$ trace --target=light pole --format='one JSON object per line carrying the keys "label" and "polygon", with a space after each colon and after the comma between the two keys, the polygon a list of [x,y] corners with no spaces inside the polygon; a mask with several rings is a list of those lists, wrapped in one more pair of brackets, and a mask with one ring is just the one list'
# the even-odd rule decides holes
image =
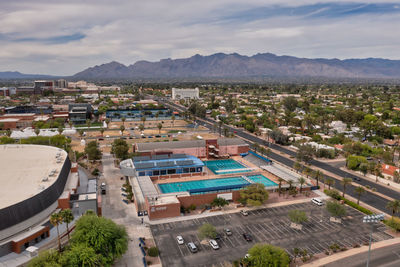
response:
{"label": "light pole", "polygon": [[372,215],[364,216],[363,219],[363,223],[370,223],[371,225],[371,230],[369,244],[368,257],[366,266],[369,267],[370,255],[372,239],[373,228],[373,224],[376,223],[377,223],[383,220],[385,215],[383,214],[378,214],[376,215]]}

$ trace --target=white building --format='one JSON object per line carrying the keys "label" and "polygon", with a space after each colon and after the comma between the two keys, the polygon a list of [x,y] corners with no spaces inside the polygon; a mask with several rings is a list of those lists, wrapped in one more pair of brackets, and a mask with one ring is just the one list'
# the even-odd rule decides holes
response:
{"label": "white building", "polygon": [[172,98],[173,100],[186,99],[184,100],[191,99],[199,99],[199,88],[190,89],[192,88],[187,89],[173,88],[172,89]]}

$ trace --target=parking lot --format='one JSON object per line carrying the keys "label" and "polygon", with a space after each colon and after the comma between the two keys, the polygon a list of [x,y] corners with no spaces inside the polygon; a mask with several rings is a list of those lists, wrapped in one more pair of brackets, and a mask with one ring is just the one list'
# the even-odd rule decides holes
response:
{"label": "parking lot", "polygon": [[[330,216],[326,210],[325,205],[320,207],[310,203],[304,203],[285,206],[249,211],[249,216],[244,216],[238,213],[214,216],[176,222],[152,225],[151,229],[157,245],[160,250],[160,255],[163,266],[221,266],[224,261],[230,262],[244,256],[250,247],[257,243],[267,243],[282,247],[292,256],[292,251],[295,247],[305,249],[313,254],[321,253],[328,249],[330,245],[336,243],[342,247],[352,247],[356,244],[363,245],[369,241],[371,226],[361,222],[364,214],[347,207],[347,215],[340,224],[328,221]],[[222,237],[218,242],[220,250],[213,250],[209,244],[201,244],[198,235],[198,228],[205,223],[209,223],[215,226]],[[290,223],[288,212],[295,209],[306,211],[308,218],[308,222],[303,224],[303,230],[296,230],[289,227]],[[392,237],[384,232],[386,228],[383,224],[373,225],[374,233],[372,237],[374,242],[381,241]],[[189,242],[194,242],[200,250],[196,253],[191,253],[186,245]],[[253,238],[253,242],[247,242],[243,237],[243,233],[249,233]],[[179,246],[176,240],[177,235],[183,236],[185,244]],[[234,233],[230,236],[223,235],[223,228],[228,228]]]}

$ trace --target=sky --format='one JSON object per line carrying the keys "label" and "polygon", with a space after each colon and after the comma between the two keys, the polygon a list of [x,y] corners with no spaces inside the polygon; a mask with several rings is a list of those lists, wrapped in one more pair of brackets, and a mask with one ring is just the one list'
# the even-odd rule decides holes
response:
{"label": "sky", "polygon": [[270,53],[310,58],[358,58],[379,57],[391,59],[400,59],[400,1],[368,1],[356,0],[352,1],[274,0],[147,0],[18,0],[12,1],[0,0],[0,71],[19,71],[25,73],[61,75],[72,75],[88,67],[114,61],[129,65],[141,60],[156,61],[166,58],[185,58],[196,54],[207,55],[215,53],[237,53],[250,56],[259,53]]}

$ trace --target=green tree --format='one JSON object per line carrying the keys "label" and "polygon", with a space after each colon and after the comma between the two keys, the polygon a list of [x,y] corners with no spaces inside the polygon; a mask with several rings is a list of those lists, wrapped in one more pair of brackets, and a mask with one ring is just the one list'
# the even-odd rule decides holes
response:
{"label": "green tree", "polygon": [[325,182],[328,186],[329,191],[331,187],[333,184],[334,186],[335,181],[331,178],[327,178]]}
{"label": "green tree", "polygon": [[61,246],[59,230],[58,226],[62,223],[62,216],[61,218],[60,213],[53,213],[50,217],[50,223],[54,226],[56,227],[57,231],[58,247],[58,249],[61,253]]}
{"label": "green tree", "polygon": [[386,208],[390,210],[392,213],[392,220],[394,216],[398,211],[399,213],[400,207],[400,201],[398,200],[392,200],[394,201],[389,201],[386,206]]}
{"label": "green tree", "polygon": [[90,119],[86,119],[86,124],[89,129],[91,126],[91,120]]}
{"label": "green tree", "polygon": [[355,188],[355,192],[357,196],[357,204],[359,204],[359,202],[361,195],[362,195],[367,191],[361,186],[359,186]]}
{"label": "green tree", "polygon": [[343,178],[343,181],[342,179],[341,183],[343,187],[343,192],[342,196],[343,198],[345,197],[345,193],[347,185],[351,184],[352,183],[352,179],[350,178]]}
{"label": "green tree", "polygon": [[95,250],[83,243],[79,243],[72,246],[62,254],[60,261],[62,264],[62,266],[86,266],[90,267],[103,266],[104,264],[104,259],[102,255],[96,254]]}
{"label": "green tree", "polygon": [[285,180],[283,178],[279,177],[278,179],[279,185],[278,183],[278,187],[279,197],[281,195],[282,187],[282,182]]}
{"label": "green tree", "polygon": [[362,172],[365,177],[368,171],[368,164],[366,163],[361,163],[359,166],[360,171]]}
{"label": "green tree", "polygon": [[172,123],[172,127],[174,127],[174,122],[176,118],[175,115],[172,115],[171,117]]}
{"label": "green tree", "polygon": [[57,130],[60,135],[62,134],[63,130],[64,130],[62,126],[59,126]]}
{"label": "green tree", "polygon": [[144,130],[144,125],[142,124],[139,125],[139,130],[142,131]]}
{"label": "green tree", "polygon": [[103,137],[103,135],[105,130],[102,126],[100,129],[101,136]]}
{"label": "green tree", "polygon": [[108,129],[109,126],[109,123],[112,121],[108,118],[107,117],[105,121]]}
{"label": "green tree", "polygon": [[310,145],[301,145],[298,149],[296,156],[296,158],[298,161],[302,161],[306,164],[309,164],[310,162],[313,158],[314,150],[312,146]]}
{"label": "green tree", "polygon": [[34,133],[35,131],[36,136],[39,136],[40,133],[40,129],[39,128],[35,128]]}
{"label": "green tree", "polygon": [[101,159],[102,154],[98,147],[98,145],[97,141],[90,141],[85,147],[85,152],[87,155],[89,160],[97,160]]}
{"label": "green tree", "polygon": [[374,170],[374,174],[376,177],[376,183],[378,183],[378,176],[381,176],[381,173],[382,169],[380,164],[376,164]]}
{"label": "green tree", "polygon": [[252,184],[240,190],[240,196],[241,200],[249,205],[254,206],[259,206],[265,203],[268,199],[268,191],[266,190],[264,185],[259,183],[255,183],[257,184]]}
{"label": "green tree", "polygon": [[128,158],[129,156],[129,147],[126,141],[122,139],[115,139],[112,144],[112,148],[111,151],[115,156],[117,158],[123,160]]}
{"label": "green tree", "polygon": [[296,161],[293,166],[293,167],[297,173],[298,172],[302,169],[302,166],[300,162]]}
{"label": "green tree", "polygon": [[65,209],[60,212],[61,219],[62,217],[62,222],[65,222],[67,227],[68,238],[68,242],[70,239],[69,227],[69,223],[70,223],[74,220],[74,216],[71,210],[69,209]]}
{"label": "green tree", "polygon": [[288,215],[290,220],[294,223],[299,224],[303,223],[304,222],[308,221],[308,218],[305,212],[300,210],[291,210]]}
{"label": "green tree", "polygon": [[300,183],[300,193],[302,193],[302,189],[303,185],[307,182],[306,181],[303,177],[299,177],[298,180],[299,185]]}
{"label": "green tree", "polygon": [[322,171],[318,170],[317,170],[313,172],[313,177],[317,182],[317,186],[319,186],[319,180],[321,180],[323,176],[323,175]]}
{"label": "green tree", "polygon": [[326,208],[329,213],[330,213],[332,217],[335,217],[340,218],[346,215],[346,210],[344,206],[342,205],[337,201],[327,201],[326,204]]}
{"label": "green tree", "polygon": [[298,105],[298,101],[292,96],[290,96],[285,98],[284,97],[283,102],[282,102],[285,109],[290,112],[294,112]]}
{"label": "green tree", "polygon": [[93,249],[96,253],[101,255],[104,259],[104,265],[111,266],[115,259],[119,258],[126,252],[128,245],[128,236],[124,227],[116,224],[111,220],[103,217],[99,217],[92,213],[88,215],[88,213],[77,220],[75,230],[71,237],[72,246],[79,244],[84,244]]}
{"label": "green tree", "polygon": [[249,266],[258,267],[272,266],[281,267],[288,267],[290,263],[290,258],[286,251],[279,247],[267,244],[257,244],[250,248],[248,252],[249,256],[247,260],[249,262]]}
{"label": "green tree", "polygon": [[7,129],[6,132],[6,136],[10,137],[12,133],[13,132],[9,129]]}
{"label": "green tree", "polygon": [[60,255],[58,251],[51,249],[38,253],[40,254],[39,255],[31,260],[28,264],[27,266],[30,267],[62,267],[61,263],[60,262]]}
{"label": "green tree", "polygon": [[229,203],[226,199],[218,197],[217,197],[211,202],[211,206],[216,207],[214,206],[221,207],[222,207],[229,204]]}
{"label": "green tree", "polygon": [[141,119],[143,127],[144,129],[145,125],[146,117],[144,116],[142,116]]}
{"label": "green tree", "polygon": [[123,127],[126,120],[126,118],[124,117],[122,117],[121,120],[123,124]]}
{"label": "green tree", "polygon": [[125,127],[122,125],[121,124],[120,129],[122,135],[123,137],[123,132],[125,131]]}
{"label": "green tree", "polygon": [[200,239],[203,239],[208,238],[213,239],[215,238],[217,234],[216,230],[214,226],[208,223],[206,223],[199,227],[198,231]]}

